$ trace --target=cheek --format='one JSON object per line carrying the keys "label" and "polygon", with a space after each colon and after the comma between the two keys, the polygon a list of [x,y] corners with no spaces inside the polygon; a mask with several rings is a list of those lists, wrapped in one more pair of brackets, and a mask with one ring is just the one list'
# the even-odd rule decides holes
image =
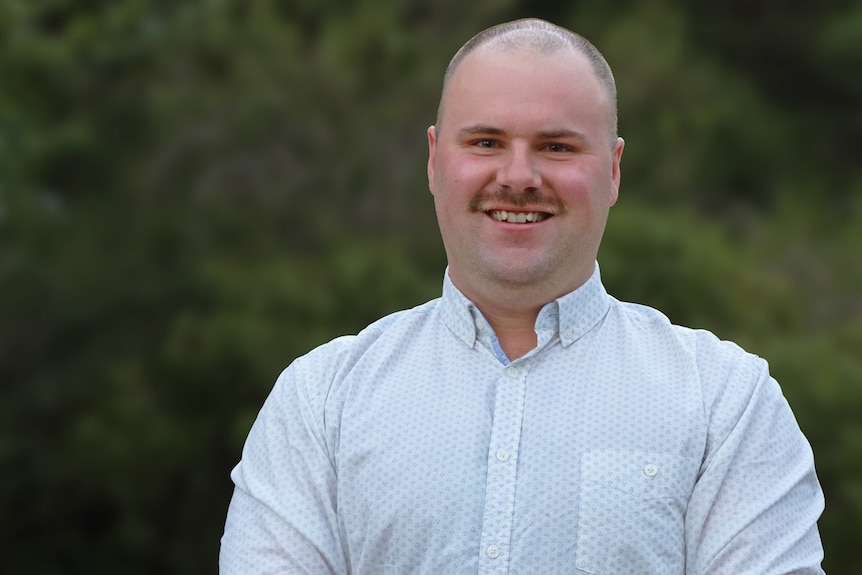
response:
{"label": "cheek", "polygon": [[546,179],[546,183],[560,198],[566,204],[570,206],[581,206],[592,203],[593,200],[588,183],[582,174],[573,174],[569,173],[558,177],[550,177]]}
{"label": "cheek", "polygon": [[603,173],[580,172],[576,174],[569,174],[565,177],[554,179],[554,187],[567,204],[574,205],[586,206],[596,210],[602,210],[608,208],[612,203],[612,192],[610,176]]}
{"label": "cheek", "polygon": [[473,158],[453,154],[444,159],[441,164],[446,184],[457,194],[476,192],[474,188],[479,187],[493,175],[493,171],[487,162],[479,161]]}

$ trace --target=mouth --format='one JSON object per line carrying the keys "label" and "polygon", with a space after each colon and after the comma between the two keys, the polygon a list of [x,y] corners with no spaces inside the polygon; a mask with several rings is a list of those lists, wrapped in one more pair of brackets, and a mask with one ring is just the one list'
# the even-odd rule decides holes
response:
{"label": "mouth", "polygon": [[540,222],[552,216],[552,214],[541,212],[522,212],[502,210],[488,210],[485,213],[498,222],[503,222],[519,224],[532,223]]}

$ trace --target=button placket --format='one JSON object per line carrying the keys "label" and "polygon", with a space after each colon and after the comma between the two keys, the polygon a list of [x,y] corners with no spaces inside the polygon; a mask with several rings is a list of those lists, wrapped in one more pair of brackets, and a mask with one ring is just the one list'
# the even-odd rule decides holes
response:
{"label": "button placket", "polygon": [[514,509],[518,452],[522,423],[528,366],[521,360],[516,365],[511,364],[500,370],[497,382],[487,463],[486,496],[483,517],[480,552],[481,556],[479,574],[486,575],[497,572],[507,564]]}

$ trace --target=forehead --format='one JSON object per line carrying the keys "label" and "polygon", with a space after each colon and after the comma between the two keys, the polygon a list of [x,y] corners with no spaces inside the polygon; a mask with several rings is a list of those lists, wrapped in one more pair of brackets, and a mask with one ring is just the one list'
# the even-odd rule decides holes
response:
{"label": "forehead", "polygon": [[442,118],[458,117],[467,114],[492,114],[495,110],[526,115],[531,112],[570,113],[605,116],[610,110],[609,99],[586,56],[569,47],[547,51],[530,48],[487,45],[478,48],[466,56],[455,71],[444,90],[441,104]]}

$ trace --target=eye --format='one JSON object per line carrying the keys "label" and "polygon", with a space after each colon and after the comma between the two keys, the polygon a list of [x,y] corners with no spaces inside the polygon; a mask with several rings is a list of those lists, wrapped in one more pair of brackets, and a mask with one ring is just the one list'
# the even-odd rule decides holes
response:
{"label": "eye", "polygon": [[474,145],[481,148],[485,148],[489,149],[498,147],[498,143],[492,139],[482,139],[474,141]]}
{"label": "eye", "polygon": [[559,143],[550,143],[545,145],[545,150],[554,153],[561,153],[568,152],[572,151],[572,147],[568,145]]}

